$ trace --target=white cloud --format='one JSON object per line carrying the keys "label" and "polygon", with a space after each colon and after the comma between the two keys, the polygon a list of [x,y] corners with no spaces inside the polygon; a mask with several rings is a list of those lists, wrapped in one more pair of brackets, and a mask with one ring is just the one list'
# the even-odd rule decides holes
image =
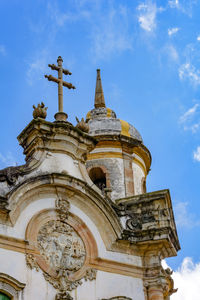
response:
{"label": "white cloud", "polygon": [[115,54],[120,53],[127,50],[132,50],[133,46],[133,40],[132,36],[128,33],[129,25],[127,21],[128,19],[128,13],[125,7],[121,6],[117,8],[112,7],[100,18],[95,20],[91,27],[92,29],[91,38],[92,46],[91,51],[93,55],[93,58],[95,61],[101,59],[106,59]]}
{"label": "white cloud", "polygon": [[166,49],[167,51],[167,53],[170,59],[174,61],[178,61],[179,59],[179,55],[176,49],[173,45],[168,45]]}
{"label": "white cloud", "polygon": [[9,151],[8,153],[4,155],[1,152],[0,155],[0,167],[3,168],[10,166],[16,166],[16,160],[11,152]]}
{"label": "white cloud", "polygon": [[156,28],[156,18],[157,12],[161,9],[157,8],[156,3],[152,3],[151,1],[147,1],[144,3],[140,4],[137,8],[137,9],[139,12],[138,17],[138,21],[142,29],[148,32],[153,32]]}
{"label": "white cloud", "polygon": [[6,50],[4,45],[0,44],[0,54],[4,55],[5,57],[6,53]]}
{"label": "white cloud", "polygon": [[200,218],[199,221],[197,216],[193,214],[188,211],[188,203],[186,202],[179,202],[174,205],[174,210],[176,223],[178,227],[191,228],[198,226],[200,226]]}
{"label": "white cloud", "polygon": [[181,122],[179,123],[183,123],[186,122],[189,118],[193,117],[197,110],[199,106],[199,104],[195,104],[194,106],[189,109],[181,116],[179,120]]}
{"label": "white cloud", "polygon": [[177,33],[180,29],[181,28],[176,27],[174,28],[169,28],[168,31],[168,35],[171,36]]}
{"label": "white cloud", "polygon": [[198,161],[199,163],[200,161],[200,146],[198,146],[196,150],[193,152],[193,156],[194,160]]}
{"label": "white cloud", "polygon": [[169,0],[168,3],[171,8],[178,8],[180,4],[179,5],[179,0]]}
{"label": "white cloud", "polygon": [[183,129],[185,130],[183,131],[190,131],[194,134],[199,130],[200,126],[200,122],[195,123],[190,125],[184,125]]}
{"label": "white cloud", "polygon": [[26,79],[27,77],[27,82],[31,85],[37,80],[43,78],[43,75],[44,73],[47,68],[49,61],[48,62],[49,54],[48,56],[45,50],[43,53],[42,52],[42,50],[39,55],[32,59],[33,60],[29,63],[28,64],[27,74]]}
{"label": "white cloud", "polygon": [[200,41],[200,35],[197,36],[197,41]]}
{"label": "white cloud", "polygon": [[48,6],[48,13],[52,20],[56,25],[57,26],[61,27],[64,26],[67,21],[70,22],[72,22],[80,20],[80,18],[86,18],[90,17],[90,13],[89,10],[85,10],[84,8],[81,9],[77,6],[76,5],[74,11],[70,11],[66,9],[65,11],[59,9],[56,3],[57,2],[51,3],[49,1]]}
{"label": "white cloud", "polygon": [[[173,300],[199,300],[200,296],[200,267],[200,263],[196,263],[196,264],[193,262],[191,257],[185,257],[181,265],[178,269],[177,271],[173,272],[172,277],[174,281],[174,284],[175,288],[178,288],[178,291],[171,296],[170,299]],[[164,262],[164,266],[168,266],[165,264]]]}
{"label": "white cloud", "polygon": [[186,63],[181,65],[179,69],[179,78],[182,80],[188,79],[194,86],[196,86],[200,85],[200,70],[196,69],[194,65],[193,65],[189,62]]}
{"label": "white cloud", "polygon": [[177,9],[183,13],[189,16],[190,17],[192,17],[193,6],[197,4],[198,2],[198,0],[169,0],[168,3],[169,7],[172,8]]}
{"label": "white cloud", "polygon": [[87,36],[90,41],[90,55],[93,61],[96,61],[100,59],[108,59],[112,55],[128,50],[132,50],[133,46],[133,38],[132,31],[129,35],[129,19],[130,21],[129,11],[125,5],[121,5],[113,1],[108,1],[106,9],[100,0],[77,0],[73,2],[73,9],[68,9],[68,7],[61,9],[58,1],[53,4],[49,1],[48,8],[48,12],[53,24],[54,32],[69,23],[83,21],[88,28],[88,32]]}
{"label": "white cloud", "polygon": [[200,126],[200,105],[196,103],[193,107],[189,108],[185,113],[180,116],[179,121],[180,124],[183,125],[183,129],[186,131],[192,131],[190,132],[195,133],[199,130]]}

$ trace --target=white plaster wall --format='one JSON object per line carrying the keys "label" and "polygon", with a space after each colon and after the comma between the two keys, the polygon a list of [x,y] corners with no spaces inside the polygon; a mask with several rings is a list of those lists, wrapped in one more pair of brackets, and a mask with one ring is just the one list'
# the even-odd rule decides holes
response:
{"label": "white plaster wall", "polygon": [[95,300],[108,299],[115,296],[124,296],[129,297],[134,300],[144,300],[143,283],[141,279],[133,278],[134,277],[125,276],[118,274],[108,273],[110,272],[97,271],[97,276],[95,281],[89,281],[85,282],[79,287],[78,287],[77,291],[73,291],[71,294],[74,298],[74,300]]}
{"label": "white plaster wall", "polygon": [[13,277],[22,283],[25,283],[26,285],[23,291],[20,296],[20,300],[37,300],[35,299],[42,300],[54,300],[56,292],[54,288],[45,280],[43,276],[42,271],[37,272],[36,270],[30,270],[26,265],[25,258],[25,254],[16,252],[10,250],[2,249],[0,247],[0,271],[9,275]]}
{"label": "white plaster wall", "polygon": [[71,156],[65,154],[59,153],[49,153],[43,162],[40,166],[38,171],[39,173],[43,172],[54,173],[63,173],[68,174],[77,178],[82,179],[83,179],[82,174],[81,176],[80,170],[78,165],[78,161],[74,160]]}
{"label": "white plaster wall", "polygon": [[132,166],[133,170],[134,186],[134,190],[136,195],[139,194],[143,193],[142,188],[142,178],[146,176],[145,175],[143,169],[137,164],[133,162]]}

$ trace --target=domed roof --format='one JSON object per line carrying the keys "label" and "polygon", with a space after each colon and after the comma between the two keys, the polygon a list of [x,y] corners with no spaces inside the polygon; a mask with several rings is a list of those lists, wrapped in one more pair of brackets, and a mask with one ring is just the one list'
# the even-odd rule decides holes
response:
{"label": "domed roof", "polygon": [[103,91],[100,74],[100,70],[97,68],[97,77],[95,93],[95,108],[88,112],[86,118],[86,122],[88,122],[89,128],[89,134],[93,136],[104,135],[123,135],[137,140],[142,142],[142,138],[140,134],[134,126],[125,121],[118,119],[115,112],[109,108],[106,107],[104,97]]}

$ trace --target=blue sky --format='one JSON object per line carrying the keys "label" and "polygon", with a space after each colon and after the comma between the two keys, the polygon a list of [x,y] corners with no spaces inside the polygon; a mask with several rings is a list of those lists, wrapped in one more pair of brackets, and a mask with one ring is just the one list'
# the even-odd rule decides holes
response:
{"label": "blue sky", "polygon": [[141,133],[145,144],[152,153],[152,167],[147,182],[149,191],[170,188],[180,241],[182,249],[175,258],[171,258],[167,262],[185,280],[182,268],[186,263],[188,272],[200,278],[200,242],[199,238],[200,220],[199,185],[200,163],[200,30],[200,0],[139,1],[121,0],[37,0],[33,1],[17,0],[8,1],[0,0],[0,84],[1,94],[0,169],[12,164],[22,164],[24,159],[22,151],[15,138],[32,119],[32,105],[43,101],[48,107],[48,120],[52,121],[57,108],[57,87],[42,76],[53,72],[47,68],[48,63],[55,63],[59,54],[63,57],[65,67],[70,69],[73,74],[68,80],[76,86],[76,90],[66,90],[64,96],[64,109],[68,113],[70,121],[75,124],[75,116],[83,117],[93,106],[96,73],[96,69],[100,67],[106,104],[116,112],[118,117],[132,123]]}

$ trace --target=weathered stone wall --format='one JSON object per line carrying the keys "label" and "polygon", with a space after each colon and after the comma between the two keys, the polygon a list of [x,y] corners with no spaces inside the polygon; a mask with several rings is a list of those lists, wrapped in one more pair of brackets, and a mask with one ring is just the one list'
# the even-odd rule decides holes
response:
{"label": "weathered stone wall", "polygon": [[124,175],[124,169],[123,160],[120,158],[106,158],[102,159],[95,159],[88,161],[87,160],[86,166],[88,170],[90,170],[95,167],[103,167],[103,172],[105,169],[106,173],[107,187],[110,187],[112,190],[111,195],[111,199],[113,200],[119,198],[125,197]]}
{"label": "weathered stone wall", "polygon": [[146,178],[145,174],[143,170],[138,164],[133,161],[132,167],[133,169],[134,185],[134,189],[135,195],[140,194],[142,194],[144,192],[143,189],[143,179]]}

